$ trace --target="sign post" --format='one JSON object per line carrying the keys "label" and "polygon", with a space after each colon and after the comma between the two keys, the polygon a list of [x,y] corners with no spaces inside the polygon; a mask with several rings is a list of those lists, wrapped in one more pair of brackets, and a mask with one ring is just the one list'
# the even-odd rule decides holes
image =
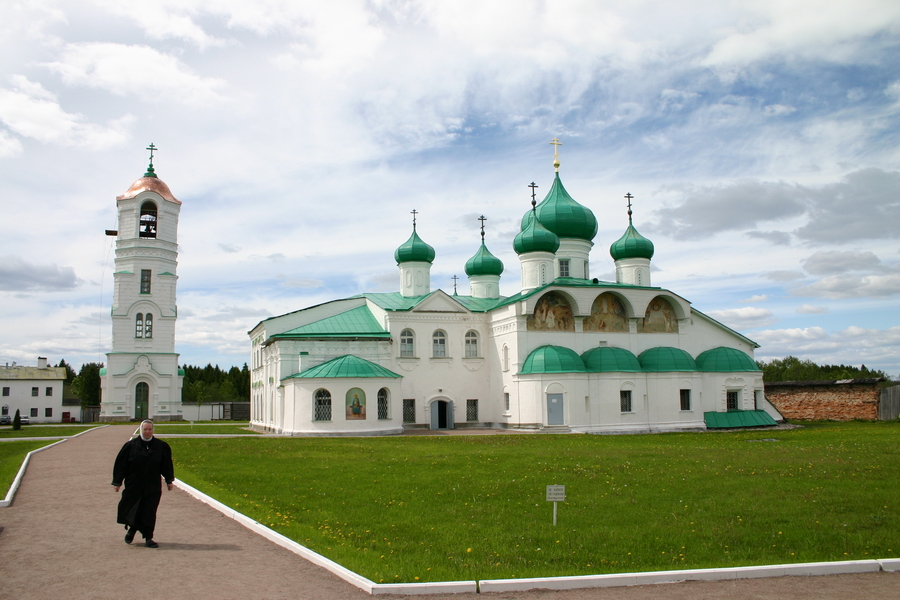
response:
{"label": "sign post", "polygon": [[553,502],[553,525],[557,526],[557,503],[566,501],[565,490],[565,485],[548,485],[546,488],[546,501]]}

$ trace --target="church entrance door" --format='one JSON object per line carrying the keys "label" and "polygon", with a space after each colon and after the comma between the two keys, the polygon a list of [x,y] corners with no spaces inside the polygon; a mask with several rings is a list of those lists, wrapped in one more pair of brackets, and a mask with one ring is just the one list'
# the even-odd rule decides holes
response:
{"label": "church entrance door", "polygon": [[142,421],[148,419],[149,389],[149,385],[145,382],[141,382],[137,384],[135,391],[135,419]]}
{"label": "church entrance door", "polygon": [[548,425],[564,425],[564,413],[563,394],[547,394],[547,420]]}
{"label": "church entrance door", "polygon": [[431,430],[448,429],[454,429],[453,403],[450,401],[438,400],[431,403]]}

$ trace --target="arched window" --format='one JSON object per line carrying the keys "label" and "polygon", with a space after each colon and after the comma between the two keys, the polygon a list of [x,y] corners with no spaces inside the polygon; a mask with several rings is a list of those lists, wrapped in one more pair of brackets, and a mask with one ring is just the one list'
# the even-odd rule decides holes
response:
{"label": "arched window", "polygon": [[139,224],[139,237],[144,238],[157,238],[157,207],[154,202],[147,201],[142,204],[141,208]]}
{"label": "arched window", "polygon": [[143,328],[143,313],[137,313],[135,321],[135,338],[142,338],[144,329]]}
{"label": "arched window", "polygon": [[330,391],[324,389],[320,389],[315,392],[314,419],[316,421],[330,421],[332,418],[332,403]]}
{"label": "arched window", "polygon": [[446,334],[440,330],[436,330],[433,335],[433,352],[432,356],[436,358],[441,357],[447,357],[446,346]]}
{"label": "arched window", "polygon": [[540,285],[544,285],[547,281],[546,272],[546,264],[541,264],[540,267],[540,279],[539,283]]}
{"label": "arched window", "polygon": [[478,347],[478,336],[476,332],[470,330],[465,335],[465,358],[475,358],[479,356]]}
{"label": "arched window", "polygon": [[504,344],[502,351],[502,359],[503,371],[509,371],[509,347]]}
{"label": "arched window", "polygon": [[404,329],[400,335],[400,357],[415,357],[414,346],[414,332],[410,329]]}
{"label": "arched window", "polygon": [[388,409],[389,405],[388,400],[389,396],[387,388],[382,388],[378,391],[377,398],[377,405],[378,419],[389,419],[389,411]]}
{"label": "arched window", "polygon": [[144,338],[152,338],[153,320],[153,316],[150,312],[145,315],[144,334]]}

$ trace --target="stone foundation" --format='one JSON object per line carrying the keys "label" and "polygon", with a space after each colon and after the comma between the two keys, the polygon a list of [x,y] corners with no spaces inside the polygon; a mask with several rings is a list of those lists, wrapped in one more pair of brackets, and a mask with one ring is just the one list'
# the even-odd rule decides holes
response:
{"label": "stone foundation", "polygon": [[857,379],[853,380],[794,382],[774,382],[765,384],[765,393],[767,398],[786,419],[807,420],[828,420],[843,421],[859,419],[864,420],[877,420],[880,395],[879,379]]}

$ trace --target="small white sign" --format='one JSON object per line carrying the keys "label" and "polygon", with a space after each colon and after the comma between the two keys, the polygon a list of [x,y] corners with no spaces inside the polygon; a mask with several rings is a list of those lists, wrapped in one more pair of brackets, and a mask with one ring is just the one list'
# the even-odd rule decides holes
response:
{"label": "small white sign", "polygon": [[565,491],[565,485],[548,485],[546,488],[546,501],[551,502],[563,502],[566,500]]}

